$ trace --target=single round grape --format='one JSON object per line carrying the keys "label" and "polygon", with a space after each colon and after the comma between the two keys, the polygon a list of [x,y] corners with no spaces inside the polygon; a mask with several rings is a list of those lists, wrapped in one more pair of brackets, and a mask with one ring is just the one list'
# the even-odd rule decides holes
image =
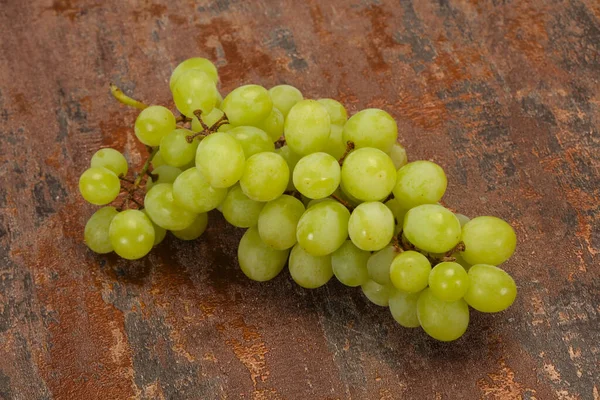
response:
{"label": "single round grape", "polygon": [[191,69],[181,74],[175,83],[172,91],[174,103],[179,111],[186,116],[190,116],[194,115],[194,111],[199,110],[203,113],[210,113],[216,105],[219,95],[215,82],[208,74],[197,69]]}
{"label": "single round grape", "polygon": [[82,174],[79,180],[79,189],[84,199],[92,204],[99,205],[104,205],[110,203],[118,196],[121,187],[119,179],[115,173],[108,169],[103,167],[91,167]]}
{"label": "single round grape", "polygon": [[245,194],[253,200],[265,202],[273,200],[279,197],[283,194],[287,187],[290,176],[290,172],[286,162],[279,154],[272,152],[262,152],[254,155],[247,159],[245,169],[240,181],[240,185]]}
{"label": "single round grape", "polygon": [[287,116],[290,110],[297,102],[303,100],[303,96],[301,92],[296,88],[292,86],[288,85],[279,85],[269,89],[269,93],[272,99],[274,107],[281,111],[284,117],[288,117]]}
{"label": "single round grape", "polygon": [[327,197],[334,193],[338,187],[340,182],[341,172],[338,161],[330,155],[322,152],[318,152],[303,157],[296,165],[293,171],[293,179],[294,185],[299,192],[305,196],[312,199],[319,199]]}
{"label": "single round grape", "polygon": [[90,164],[91,167],[103,167],[110,170],[118,176],[126,176],[128,170],[128,166],[127,161],[123,155],[123,154],[116,150],[111,148],[104,148],[99,150],[92,156]]}
{"label": "single round grape", "polygon": [[214,64],[209,60],[205,58],[199,57],[194,57],[183,61],[174,69],[171,75],[169,85],[172,92],[177,81],[183,74],[192,69],[201,71],[208,75],[216,84],[219,80],[218,73],[216,68]]}
{"label": "single round grape", "polygon": [[[285,145],[280,148],[276,149],[276,153],[282,156],[286,162],[289,168],[290,172],[294,171],[295,167],[300,159],[302,158],[301,156],[296,154],[286,145]],[[293,183],[293,179],[289,179],[288,184],[286,190],[296,190],[296,189]]]}
{"label": "single round grape", "polygon": [[361,250],[353,244],[350,240],[346,240],[341,247],[331,254],[331,260],[333,272],[337,279],[343,284],[350,287],[356,287],[366,283],[369,279],[369,275],[367,269],[367,262],[370,256],[369,252]]}
{"label": "single round grape", "polygon": [[328,142],[328,138],[330,133],[330,118],[326,108],[315,100],[302,100],[295,104],[290,111],[285,120],[284,129],[284,134],[287,145],[291,150],[300,155],[306,155],[324,150]]}
{"label": "single round grape", "polygon": [[196,214],[187,210],[175,203],[173,196],[173,185],[168,183],[162,183],[160,184],[155,184],[147,193],[144,200],[144,204],[148,215],[154,223],[168,230],[181,230],[188,227],[196,219]]}
{"label": "single round grape", "polygon": [[169,165],[176,167],[182,167],[194,160],[199,141],[196,139],[189,143],[186,138],[194,133],[186,129],[176,129],[161,139],[160,146],[161,157]]}
{"label": "single round grape", "polygon": [[444,253],[453,249],[460,242],[461,230],[460,223],[456,216],[450,211],[442,206],[431,204],[424,204],[411,209],[407,212],[404,218],[403,229],[403,233],[408,240],[419,249],[431,253]]}
{"label": "single round grape", "polygon": [[469,287],[464,298],[467,303],[475,309],[481,312],[491,313],[503,311],[513,304],[517,294],[517,287],[512,277],[502,269],[491,265],[481,264],[475,264],[469,270],[468,275],[470,282]]}
{"label": "single round grape", "polygon": [[289,195],[282,195],[282,196],[267,203],[261,211],[258,220],[258,231],[263,242],[267,245],[277,250],[284,250],[292,247],[297,242],[296,235],[297,226],[300,219],[305,210],[305,208],[301,201]]}
{"label": "single round grape", "polygon": [[395,227],[393,214],[382,202],[365,202],[356,207],[352,212],[348,224],[348,231],[350,238],[354,244],[362,250],[371,251],[377,251],[383,249],[391,240],[393,236]]}
{"label": "single round grape", "polygon": [[472,265],[466,262],[462,257],[460,253],[461,252],[458,252],[451,255],[455,258],[455,262],[459,264],[468,272],[470,269]]}
{"label": "single round grape", "polygon": [[166,165],[167,165],[162,156],[159,149],[159,152],[158,150],[152,159],[150,164],[154,170],[155,169],[161,166]]}
{"label": "single round grape", "polygon": [[342,245],[348,236],[348,222],[350,215],[349,211],[341,204],[332,200],[328,200],[320,203],[308,208],[299,220],[297,231],[297,238],[298,242],[306,251],[315,256],[324,256],[332,253]]}
{"label": "single round grape", "polygon": [[272,152],[275,150],[273,142],[267,133],[260,129],[252,126],[238,126],[226,132],[235,138],[243,148],[246,159],[257,153],[266,152]]}
{"label": "single round grape", "polygon": [[268,117],[258,124],[257,123],[257,127],[261,129],[267,133],[270,137],[273,142],[277,141],[283,135],[284,127],[284,117],[281,111],[274,107]]}
{"label": "single round grape", "polygon": [[406,165],[408,161],[406,151],[403,146],[395,142],[389,154],[397,170]]}
{"label": "single round grape", "polygon": [[273,106],[273,102],[267,90],[261,86],[257,85],[244,85],[235,89],[226,96],[221,105],[221,108],[228,118],[230,123],[235,126],[239,126],[248,125],[255,126],[260,123],[268,117],[272,111]]}
{"label": "single round grape", "polygon": [[343,180],[342,180],[338,189],[334,194],[339,197],[343,200],[348,203],[352,206],[355,207],[362,203],[362,201],[353,196],[347,192],[347,191],[344,187]]}
{"label": "single round grape", "polygon": [[109,229],[109,240],[116,254],[123,258],[131,260],[138,259],[149,253],[153,246],[155,238],[155,232],[152,223],[144,212],[137,210],[126,210],[119,213],[112,219]]}
{"label": "single round grape", "polygon": [[463,299],[453,302],[446,302],[436,297],[429,288],[421,292],[417,304],[417,315],[420,324],[427,334],[435,339],[442,341],[452,341],[461,337],[467,329],[469,322],[469,309],[467,304]]}
{"label": "single round grape", "polygon": [[150,106],[142,110],[136,119],[134,129],[136,137],[144,144],[148,146],[159,146],[161,139],[172,131],[176,129],[176,120],[170,110],[162,106]]}
{"label": "single round grape", "polygon": [[346,109],[344,107],[341,103],[333,99],[323,98],[323,99],[316,100],[325,107],[328,112],[330,116],[330,120],[332,125],[336,125],[343,126],[346,122],[348,118]]}
{"label": "single round grape", "polygon": [[88,247],[93,251],[100,254],[104,254],[112,252],[113,248],[110,242],[109,235],[109,228],[112,220],[118,213],[115,207],[107,206],[96,211],[89,219],[85,226],[84,233],[84,240]]}
{"label": "single round grape", "polygon": [[355,114],[348,120],[344,126],[343,135],[344,142],[352,141],[356,148],[370,147],[379,149],[385,153],[389,153],[397,139],[398,133],[396,121],[385,111],[378,109],[365,109]]}
{"label": "single round grape", "polygon": [[[201,119],[204,124],[210,128],[221,119],[224,115],[223,111],[216,107],[209,113],[201,113]],[[192,117],[191,126],[193,132],[199,132],[205,130],[195,115],[189,117]],[[233,126],[229,124],[225,124],[220,126],[218,130],[220,132],[225,132],[233,128]]]}
{"label": "single round grape", "polygon": [[457,213],[455,213],[455,215],[458,219],[461,225],[462,228],[466,223],[470,221],[470,218],[463,214]]}
{"label": "single round grape", "polygon": [[256,201],[249,198],[242,190],[239,185],[237,185],[230,189],[222,204],[222,213],[225,219],[231,224],[237,227],[246,228],[257,225],[260,213],[266,203]]}
{"label": "single round grape", "polygon": [[465,245],[465,250],[461,254],[465,261],[472,265],[477,264],[483,264],[498,265],[509,259],[515,251],[517,239],[513,228],[506,222],[501,219],[490,216],[481,216],[473,219],[468,222],[463,226],[461,239]]}
{"label": "single round grape", "polygon": [[392,212],[394,216],[396,224],[399,224],[401,228],[408,209],[404,208],[395,198],[393,198],[384,203]]}
{"label": "single round grape", "polygon": [[455,262],[443,262],[436,265],[431,271],[429,275],[429,286],[435,296],[444,301],[456,301],[463,298],[469,287],[469,278],[464,268],[459,264]]}
{"label": "single round grape", "polygon": [[244,171],[246,162],[243,148],[239,142],[232,136],[226,133],[218,132],[208,136],[201,141],[198,147],[196,155],[196,166],[205,177],[211,186],[215,188],[227,188],[232,186],[241,178]]}
{"label": "single round grape", "polygon": [[154,185],[158,184],[167,183],[172,184],[176,179],[182,172],[182,170],[178,168],[168,165],[163,165],[152,170],[151,174],[148,178],[145,185],[147,193]]}
{"label": "single round grape", "polygon": [[390,287],[381,285],[374,281],[370,280],[360,286],[365,296],[373,303],[379,306],[387,307],[389,303],[389,298],[393,290]]}
{"label": "single round grape", "polygon": [[206,229],[208,222],[208,217],[206,213],[201,213],[196,216],[194,221],[187,227],[181,230],[173,230],[172,232],[174,236],[182,240],[186,240],[187,241],[196,239],[202,235]]}
{"label": "single round grape", "polygon": [[173,196],[176,203],[182,207],[196,214],[204,213],[216,208],[225,198],[227,194],[227,189],[213,188],[208,182],[202,173],[196,168],[190,168],[179,175],[175,180],[173,184]]}
{"label": "single round grape", "polygon": [[390,276],[390,271],[391,263],[398,254],[394,246],[391,245],[371,254],[368,260],[367,267],[370,279],[384,286],[389,286],[392,284]]}
{"label": "single round grape", "polygon": [[154,230],[155,232],[155,239],[153,245],[154,247],[161,243],[163,241],[166,236],[167,230],[157,225],[152,221],[147,212],[145,208],[142,210],[151,222]]}
{"label": "single round grape", "polygon": [[349,194],[362,201],[378,201],[387,197],[391,192],[396,182],[396,170],[390,157],[380,150],[373,148],[363,148],[354,151],[347,156],[343,162],[341,174],[341,181],[345,191]]}
{"label": "single round grape", "polygon": [[414,251],[404,251],[396,256],[392,262],[390,268],[390,278],[394,287],[400,290],[411,293],[419,292],[428,286],[428,281],[430,273],[432,269],[429,260],[421,253]]}
{"label": "single round grape", "polygon": [[290,249],[281,250],[277,250],[270,247],[263,242],[256,227],[250,227],[244,234],[238,246],[238,262],[243,273],[252,280],[262,282],[270,280],[277,276],[284,267],[290,253]]}
{"label": "single round grape", "polygon": [[333,275],[331,260],[331,255],[319,256],[314,256],[307,252],[297,243],[292,249],[289,258],[289,270],[293,280],[300,286],[304,288],[311,289],[317,288],[323,286],[330,280]]}
{"label": "single round grape", "polygon": [[413,293],[404,292],[399,290],[394,290],[389,297],[389,309],[395,321],[402,326],[408,328],[415,328],[420,326],[417,314],[417,304],[421,292]]}
{"label": "single round grape", "polygon": [[337,160],[341,159],[345,153],[347,145],[343,141],[342,136],[342,132],[343,128],[338,125],[331,125],[330,135],[328,139],[327,144],[323,150],[323,152],[327,153],[334,157]]}
{"label": "single round grape", "polygon": [[403,207],[408,209],[423,204],[435,204],[441,199],[445,192],[447,185],[447,178],[442,168],[437,164],[427,161],[414,161],[406,165],[398,170],[396,183],[393,192],[396,199]]}

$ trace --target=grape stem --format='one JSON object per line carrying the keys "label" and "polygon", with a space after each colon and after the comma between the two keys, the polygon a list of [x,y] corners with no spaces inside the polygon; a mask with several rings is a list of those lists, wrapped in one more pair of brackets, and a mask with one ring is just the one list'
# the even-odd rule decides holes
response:
{"label": "grape stem", "polygon": [[342,166],[345,159],[352,150],[354,150],[355,146],[354,142],[350,141],[349,141],[345,144],[347,144],[345,152],[339,160],[339,165]]}
{"label": "grape stem", "polygon": [[289,190],[284,192],[285,195],[289,195],[294,197],[299,200],[302,201],[302,196],[300,192],[295,190]]}
{"label": "grape stem", "polygon": [[192,143],[196,137],[205,137],[213,133],[217,132],[220,127],[224,125],[229,124],[228,116],[225,114],[211,126],[210,127],[201,119],[202,111],[200,110],[194,110],[194,114],[202,126],[202,131],[196,132],[191,135],[186,136],[187,143]]}
{"label": "grape stem", "polygon": [[285,138],[282,136],[276,141],[274,143],[276,149],[283,147],[286,143]]}
{"label": "grape stem", "polygon": [[138,174],[134,182],[134,189],[138,187],[141,183],[142,179],[146,174],[154,157],[159,150],[159,147],[149,147],[148,145],[148,149],[150,153],[150,154],[142,168],[141,172]]}
{"label": "grape stem", "polygon": [[335,194],[331,194],[330,197],[334,199],[340,203],[344,206],[351,212],[354,210],[354,207],[348,202],[341,198],[337,195]]}
{"label": "grape stem", "polygon": [[128,96],[118,87],[114,84],[110,83],[110,90],[113,97],[122,104],[142,110],[148,107],[148,105],[142,102],[132,98]]}
{"label": "grape stem", "polygon": [[176,118],[176,123],[184,123],[192,121],[192,119],[182,114]]}

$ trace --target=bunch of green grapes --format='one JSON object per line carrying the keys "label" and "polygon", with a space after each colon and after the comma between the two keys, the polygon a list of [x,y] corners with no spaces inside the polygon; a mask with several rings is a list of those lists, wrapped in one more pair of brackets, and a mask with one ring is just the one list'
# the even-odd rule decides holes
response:
{"label": "bunch of green grapes", "polygon": [[[493,313],[505,310],[515,301],[517,289],[514,280],[499,266],[510,258],[516,247],[516,234],[508,223],[496,217],[483,216],[470,219],[439,204],[447,188],[447,178],[441,166],[429,161],[408,162],[405,149],[397,143],[398,129],[395,120],[382,109],[365,109],[349,117],[343,105],[334,99],[305,99],[299,90],[286,84],[267,89],[258,85],[241,85],[222,98],[218,89],[219,80],[216,67],[205,58],[192,58],[178,65],[169,80],[174,102],[182,117],[177,118],[168,109],[131,100],[121,100],[142,109],[134,125],[137,138],[152,149],[150,158],[140,173],[129,178],[126,158],[115,149],[102,149],[92,157],[91,167],[82,174],[79,185],[82,196],[91,203],[105,206],[92,215],[85,228],[85,243],[96,253],[114,252],[126,259],[140,259],[164,239],[167,231],[184,241],[198,238],[206,229],[208,211],[218,210],[231,225],[247,229],[238,246],[239,267],[247,277],[258,282],[273,279],[287,266],[292,279],[303,288],[319,288],[334,276],[346,286],[359,287],[371,302],[389,308],[394,319],[405,328],[419,327],[438,341],[456,341],[468,328],[470,309]],[[109,206],[121,194],[121,206]],[[135,197],[140,190],[144,200]]]}

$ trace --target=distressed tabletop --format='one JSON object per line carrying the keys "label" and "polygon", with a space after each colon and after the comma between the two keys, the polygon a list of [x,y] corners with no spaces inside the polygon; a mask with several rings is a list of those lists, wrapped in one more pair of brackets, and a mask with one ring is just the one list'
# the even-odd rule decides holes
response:
{"label": "distressed tabletop", "polygon": [[[597,0],[333,1],[154,1],[0,0],[0,398],[7,399],[542,399],[600,399],[600,361],[600,4]],[[518,250],[505,267],[515,278],[521,292],[510,310],[493,316],[473,312],[470,328],[461,340],[446,345],[430,339],[420,330],[408,330],[396,325],[386,309],[370,304],[357,289],[346,288],[333,281],[318,290],[304,290],[293,284],[287,272],[264,285],[247,280],[236,265],[236,246],[243,231],[227,226],[218,214],[210,214],[210,229],[197,241],[185,243],[169,238],[147,257],[137,263],[91,253],[82,242],[82,228],[94,209],[77,194],[77,181],[94,151],[103,146],[116,147],[139,167],[147,153],[132,135],[136,112],[117,103],[109,96],[108,85],[112,81],[144,101],[172,106],[167,83],[171,71],[179,61],[192,56],[209,56],[220,68],[223,93],[241,84],[294,84],[308,97],[333,97],[342,100],[351,112],[368,107],[386,108],[398,121],[401,140],[412,159],[430,159],[444,166],[450,179],[445,204],[471,216],[494,214],[512,223],[519,237]]]}

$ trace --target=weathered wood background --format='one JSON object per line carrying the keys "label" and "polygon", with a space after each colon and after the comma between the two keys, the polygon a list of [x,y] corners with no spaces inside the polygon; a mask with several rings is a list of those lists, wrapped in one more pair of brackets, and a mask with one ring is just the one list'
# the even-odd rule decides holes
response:
{"label": "weathered wood background", "polygon": [[[4,399],[508,399],[600,399],[600,4],[597,0],[333,1],[154,1],[0,0],[0,397]],[[187,244],[169,238],[151,255],[138,263],[92,254],[82,242],[82,227],[95,208],[85,204],[77,192],[77,179],[98,147],[111,146],[123,151],[133,164],[141,164],[146,152],[134,139],[132,128],[136,113],[111,99],[107,84],[112,81],[143,100],[171,106],[167,78],[180,60],[197,55],[209,57],[219,65],[223,92],[245,83],[296,85],[309,97],[340,98],[352,113],[364,107],[381,107],[395,115],[411,159],[432,159],[446,168],[450,182],[445,203],[471,216],[493,214],[509,220],[520,237],[516,255],[504,266],[517,280],[520,292],[514,307],[497,315],[472,314],[471,328],[461,340],[448,344],[434,342],[421,331],[397,327],[386,309],[369,304],[360,293],[335,282],[313,292],[296,287],[286,272],[265,285],[247,281],[236,265],[236,246],[242,232],[227,226],[218,215],[211,215],[211,227],[201,239]]]}

